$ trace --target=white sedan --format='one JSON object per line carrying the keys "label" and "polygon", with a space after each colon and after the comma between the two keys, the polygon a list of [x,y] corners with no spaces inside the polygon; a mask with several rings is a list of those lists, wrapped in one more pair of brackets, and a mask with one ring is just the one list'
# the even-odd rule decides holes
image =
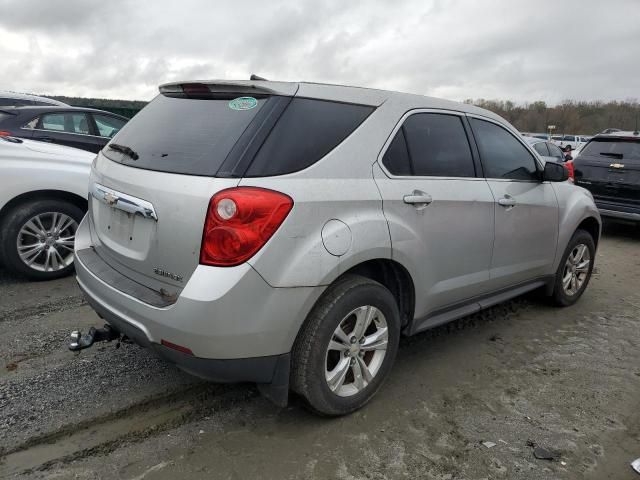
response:
{"label": "white sedan", "polygon": [[86,211],[87,206],[89,170],[96,154],[74,148],[17,138],[0,136],[0,262],[9,270],[35,280],[45,280],[64,276],[73,269],[73,245],[77,228]]}

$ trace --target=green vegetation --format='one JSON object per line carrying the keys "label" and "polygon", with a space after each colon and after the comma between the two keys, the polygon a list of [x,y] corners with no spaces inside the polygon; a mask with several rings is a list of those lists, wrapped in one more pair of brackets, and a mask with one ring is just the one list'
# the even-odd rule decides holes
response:
{"label": "green vegetation", "polygon": [[70,105],[90,108],[94,108],[112,112],[130,118],[132,117],[148,103],[144,101],[137,101],[113,99],[90,98],[59,96],[48,96],[51,98],[61,101]]}
{"label": "green vegetation", "polygon": [[556,125],[555,133],[565,133],[591,135],[601,132],[608,128],[618,128],[624,130],[633,130],[640,125],[640,105],[637,100],[604,102],[600,101],[583,102],[565,101],[555,106],[549,106],[543,101],[538,101],[517,106],[514,102],[479,99],[475,100],[469,99],[465,103],[473,104],[492,111],[506,119],[522,132],[547,132],[547,125]]}

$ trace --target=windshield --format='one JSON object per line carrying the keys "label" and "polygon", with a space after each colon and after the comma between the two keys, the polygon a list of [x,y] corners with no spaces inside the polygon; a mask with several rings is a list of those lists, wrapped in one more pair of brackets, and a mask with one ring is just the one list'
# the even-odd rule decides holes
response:
{"label": "windshield", "polygon": [[619,158],[627,160],[640,160],[640,139],[631,138],[627,139],[622,138],[618,139],[606,138],[595,138],[582,149],[581,155],[600,156],[608,159],[615,158]]}

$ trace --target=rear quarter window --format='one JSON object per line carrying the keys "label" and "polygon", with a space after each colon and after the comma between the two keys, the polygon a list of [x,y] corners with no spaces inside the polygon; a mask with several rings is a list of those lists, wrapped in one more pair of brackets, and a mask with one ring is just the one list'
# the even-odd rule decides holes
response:
{"label": "rear quarter window", "polygon": [[348,137],[373,111],[374,107],[303,98],[293,98],[254,158],[245,175],[249,177],[271,176],[292,173],[306,168],[321,159]]}

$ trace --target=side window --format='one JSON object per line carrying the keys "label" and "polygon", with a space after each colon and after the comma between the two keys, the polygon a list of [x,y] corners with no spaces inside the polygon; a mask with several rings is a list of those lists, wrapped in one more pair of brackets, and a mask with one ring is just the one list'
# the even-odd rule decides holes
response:
{"label": "side window", "polygon": [[533,145],[533,146],[536,151],[536,152],[542,156],[549,156],[549,152],[548,150],[545,142],[539,142]]}
{"label": "side window", "polygon": [[46,114],[41,117],[41,123],[40,128],[47,130],[58,131],[65,131],[65,115],[61,113],[59,114]]}
{"label": "side window", "polygon": [[413,172],[410,161],[406,142],[403,128],[400,128],[386,151],[382,161],[384,165],[391,174],[398,176],[408,176],[413,175]]}
{"label": "side window", "polygon": [[507,130],[493,123],[475,118],[470,119],[487,179],[488,178],[523,180],[538,180],[536,161],[527,149]]}
{"label": "side window", "polygon": [[90,134],[87,115],[83,113],[51,113],[49,114],[44,114],[41,118],[41,123],[39,128],[46,130],[80,134]]}
{"label": "side window", "polygon": [[34,118],[22,127],[22,128],[27,129],[33,129],[37,128],[38,123],[40,119],[40,117],[36,117]]}
{"label": "side window", "polygon": [[563,153],[558,146],[554,145],[555,144],[548,143],[547,145],[549,149],[550,153],[550,156],[560,159],[564,160],[564,155]]}
{"label": "side window", "polygon": [[126,122],[118,118],[112,117],[107,115],[97,114],[92,114],[97,128],[99,136],[103,137],[107,137],[111,138],[124,126]]}
{"label": "side window", "polygon": [[404,139],[410,162],[408,169],[412,175],[421,176],[452,177],[475,177],[475,169],[469,143],[460,117],[453,115],[430,113],[419,113],[410,116],[405,121],[385,156],[383,162],[390,172],[396,174],[393,169],[407,171],[407,166],[402,167],[402,138],[400,134],[404,132]]}
{"label": "side window", "polygon": [[317,162],[341,143],[373,112],[374,108],[368,106],[294,97],[274,127],[256,155],[245,176],[249,177],[281,175],[299,171]]}

